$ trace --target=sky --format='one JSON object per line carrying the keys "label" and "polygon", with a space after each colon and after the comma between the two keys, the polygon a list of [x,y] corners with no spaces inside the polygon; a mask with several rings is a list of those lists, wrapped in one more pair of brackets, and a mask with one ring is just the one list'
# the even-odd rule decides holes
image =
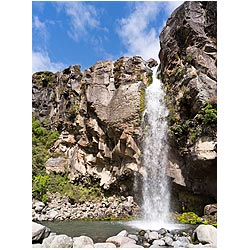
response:
{"label": "sky", "polygon": [[82,71],[101,60],[116,60],[123,56],[132,56],[139,55],[145,60],[152,58],[158,59],[158,54],[160,49],[159,40],[160,33],[170,15],[182,2],[178,1],[92,1],[32,1],[32,72],[36,72],[46,70],[54,72],[61,71],[71,65],[80,64]]}

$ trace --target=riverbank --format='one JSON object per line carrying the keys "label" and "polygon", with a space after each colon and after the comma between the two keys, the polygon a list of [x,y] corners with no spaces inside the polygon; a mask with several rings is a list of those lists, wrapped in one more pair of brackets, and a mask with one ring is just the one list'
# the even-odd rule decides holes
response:
{"label": "riverbank", "polygon": [[54,193],[49,195],[49,202],[45,203],[33,199],[32,204],[32,221],[44,221],[63,220],[86,219],[101,219],[105,220],[120,218],[129,218],[138,216],[140,212],[140,208],[139,207],[134,200],[133,196],[126,196],[128,197],[120,196],[122,197],[113,196],[106,198],[105,197],[98,201],[89,201],[82,203],[71,203],[69,198],[65,197],[58,193]]}
{"label": "riverbank", "polygon": [[102,241],[94,240],[87,235],[81,235],[77,237],[71,237],[65,234],[57,234],[53,232],[47,227],[38,223],[32,222],[32,246],[35,248],[82,248],[160,248],[173,247],[177,248],[182,247],[188,248],[199,247],[217,247],[217,229],[210,225],[201,225],[193,227],[193,229],[177,229],[169,230],[165,228],[162,228],[158,230],[140,230],[131,232],[126,230],[119,231],[119,233],[109,237]]}

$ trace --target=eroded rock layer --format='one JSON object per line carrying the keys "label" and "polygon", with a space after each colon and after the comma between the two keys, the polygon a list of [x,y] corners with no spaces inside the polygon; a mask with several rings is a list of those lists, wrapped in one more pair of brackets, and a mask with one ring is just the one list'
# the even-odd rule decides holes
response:
{"label": "eroded rock layer", "polygon": [[152,77],[152,71],[150,67],[153,61],[146,62],[140,57],[136,56],[131,58],[123,57],[114,62],[108,60],[99,62],[82,72],[79,65],[71,66],[62,72],[38,72],[33,74],[32,79],[33,84],[32,91],[32,98],[33,114],[46,128],[58,130],[60,134],[59,138],[50,150],[53,156],[45,163],[47,173],[67,174],[72,182],[86,184],[91,179],[99,182],[103,188],[108,189],[118,183],[120,191],[125,192],[132,187],[133,171],[140,172],[140,157],[141,153],[139,142],[141,134],[140,123],[140,110],[143,103],[143,90]]}

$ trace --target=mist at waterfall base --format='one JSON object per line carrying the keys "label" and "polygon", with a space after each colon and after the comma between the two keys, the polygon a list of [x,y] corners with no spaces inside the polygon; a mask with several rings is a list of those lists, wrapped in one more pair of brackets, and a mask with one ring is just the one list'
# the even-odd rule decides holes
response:
{"label": "mist at waterfall base", "polygon": [[143,203],[142,208],[143,213],[142,216],[142,220],[130,222],[132,225],[141,228],[156,229],[165,228],[169,228],[173,226],[169,221],[168,217],[169,215],[170,193],[169,191],[166,170],[167,170],[168,147],[167,138],[167,121],[168,111],[165,104],[164,97],[165,95],[163,85],[159,79],[157,79],[157,67],[153,71],[153,80],[150,86],[146,87],[145,98],[145,109],[142,120],[143,140],[142,148],[143,154],[142,165],[143,163],[144,172],[142,188]]}

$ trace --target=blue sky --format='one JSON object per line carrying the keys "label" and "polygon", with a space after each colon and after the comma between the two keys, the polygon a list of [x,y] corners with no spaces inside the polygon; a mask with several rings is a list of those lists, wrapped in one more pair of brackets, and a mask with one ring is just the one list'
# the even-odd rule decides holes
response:
{"label": "blue sky", "polygon": [[167,19],[175,8],[179,6],[182,2],[178,1],[157,1],[153,2],[147,1],[107,1],[68,1],[64,2],[58,1],[32,1],[32,71],[35,72],[45,70],[49,70],[54,72],[62,70],[70,65],[80,64],[83,70],[96,63],[96,61],[109,59],[115,60],[123,56],[129,56],[140,55],[146,60],[152,57],[157,59],[159,50],[159,35]]}

